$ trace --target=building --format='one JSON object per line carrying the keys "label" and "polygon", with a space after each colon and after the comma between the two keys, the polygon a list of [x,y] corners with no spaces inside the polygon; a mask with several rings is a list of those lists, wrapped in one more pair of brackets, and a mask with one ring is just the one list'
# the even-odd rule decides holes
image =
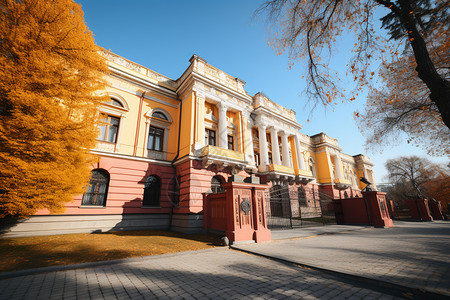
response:
{"label": "building", "polygon": [[100,231],[130,229],[158,228],[189,232],[201,231],[203,224],[202,215],[204,195],[222,191],[222,185],[232,176],[239,176],[268,186],[266,211],[273,216],[282,217],[286,210],[285,203],[276,199],[287,199],[290,206],[288,214],[295,217],[295,207],[304,206],[303,211],[308,211],[308,207],[317,207],[317,200],[326,195],[329,199],[351,197],[359,194],[364,185],[358,179],[363,176],[373,182],[372,164],[367,156],[361,155],[351,156],[343,153],[336,140],[322,133],[310,137],[301,133],[302,126],[296,121],[296,113],[274,102],[261,93],[251,96],[244,90],[245,82],[237,77],[233,77],[210,65],[196,54],[191,57],[189,66],[176,81],[110,52],[104,52],[110,71],[107,92],[111,100],[100,109],[104,119],[97,147],[91,151],[99,156],[92,168],[92,178],[87,193],[75,197],[73,202],[68,204],[65,214],[49,216],[47,211],[39,211],[37,215],[13,228],[10,234],[24,235]]}

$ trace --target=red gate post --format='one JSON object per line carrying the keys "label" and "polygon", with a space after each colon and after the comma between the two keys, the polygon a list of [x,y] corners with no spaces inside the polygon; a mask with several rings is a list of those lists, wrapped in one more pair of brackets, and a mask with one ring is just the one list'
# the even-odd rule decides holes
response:
{"label": "red gate post", "polygon": [[259,242],[270,240],[270,232],[267,228],[264,212],[263,201],[264,200],[263,191],[268,186],[238,182],[229,182],[222,185],[226,190],[226,204],[227,224],[226,235],[230,242],[254,241]]}
{"label": "red gate post", "polygon": [[255,228],[254,229],[254,239],[257,243],[271,240],[271,231],[267,228],[267,224],[265,208],[264,202],[264,191],[268,186],[259,186],[261,185],[252,187],[253,209],[253,215]]}
{"label": "red gate post", "polygon": [[393,222],[389,215],[386,202],[385,193],[380,192],[376,191],[369,191],[364,193],[368,203],[368,208],[370,212],[370,219],[373,226],[378,227],[394,227]]}

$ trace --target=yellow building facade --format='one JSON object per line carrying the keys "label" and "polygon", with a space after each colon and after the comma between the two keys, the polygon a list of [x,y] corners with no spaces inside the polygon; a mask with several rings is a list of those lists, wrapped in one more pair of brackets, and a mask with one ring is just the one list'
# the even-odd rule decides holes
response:
{"label": "yellow building facade", "polygon": [[[189,66],[178,79],[172,79],[105,50],[104,55],[108,62],[109,69],[107,90],[99,92],[108,94],[111,100],[100,108],[103,120],[97,145],[92,151],[98,158],[92,169],[93,176],[86,194],[75,197],[73,202],[68,204],[66,213],[51,217],[44,211],[19,226],[16,232],[30,231],[32,236],[37,223],[41,224],[40,232],[84,232],[131,229],[158,228],[189,232],[202,231],[202,214],[205,195],[222,191],[222,184],[232,179],[267,185],[266,213],[283,217],[276,209],[289,210],[290,216],[301,216],[300,208],[312,212],[321,198],[334,199],[358,195],[365,186],[359,180],[361,176],[374,183],[371,161],[362,154],[353,156],[343,153],[336,140],[322,133],[312,136],[303,134],[295,112],[278,104],[261,93],[250,95],[245,91],[245,82],[216,68],[197,55],[191,57]],[[59,223],[59,226],[49,227],[49,222]],[[276,204],[281,199],[285,199],[284,204]]]}

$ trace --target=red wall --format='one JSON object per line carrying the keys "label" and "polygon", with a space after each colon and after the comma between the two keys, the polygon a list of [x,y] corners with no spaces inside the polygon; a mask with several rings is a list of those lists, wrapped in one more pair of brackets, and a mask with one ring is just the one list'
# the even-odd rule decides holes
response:
{"label": "red wall", "polygon": [[[99,214],[148,214],[169,213],[171,205],[171,195],[174,178],[174,170],[171,166],[157,165],[152,163],[122,158],[106,157],[99,157],[99,162],[92,166],[92,169],[100,168],[108,171],[110,178],[108,193],[106,203],[106,207],[81,207],[82,194],[74,197],[74,201],[66,204],[66,211],[62,215]],[[161,193],[160,204],[161,208],[142,208],[142,203],[145,179],[150,175],[157,175],[161,180]],[[41,210],[35,215],[48,215],[48,210]]]}

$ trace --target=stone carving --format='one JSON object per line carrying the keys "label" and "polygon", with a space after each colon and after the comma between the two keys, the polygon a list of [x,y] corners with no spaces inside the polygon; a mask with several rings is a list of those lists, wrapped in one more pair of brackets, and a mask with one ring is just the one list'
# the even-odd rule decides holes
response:
{"label": "stone carving", "polygon": [[245,215],[248,215],[251,210],[251,204],[248,198],[243,198],[242,203],[241,201],[240,207],[241,211],[243,211]]}

